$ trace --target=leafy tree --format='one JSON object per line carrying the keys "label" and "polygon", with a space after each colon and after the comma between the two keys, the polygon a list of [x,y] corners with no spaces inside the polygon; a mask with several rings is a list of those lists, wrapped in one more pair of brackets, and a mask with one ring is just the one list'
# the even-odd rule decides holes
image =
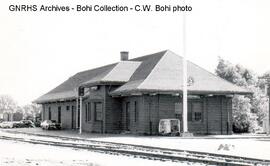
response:
{"label": "leafy tree", "polygon": [[[15,101],[11,96],[5,95],[0,95],[0,113],[8,113],[12,115],[15,111],[16,113],[17,107],[17,105]],[[12,117],[11,115],[11,119],[12,121]]]}
{"label": "leafy tree", "polygon": [[216,70],[216,74],[222,78],[227,80],[232,83],[250,90],[253,92],[253,95],[249,96],[234,95],[233,99],[233,126],[235,132],[241,132],[254,131],[258,126],[258,125],[262,126],[263,119],[266,115],[267,109],[268,99],[264,92],[264,88],[265,82],[259,79],[257,75],[253,72],[251,70],[247,69],[240,65],[234,65],[227,61],[219,57],[219,61]]}
{"label": "leafy tree", "polygon": [[239,95],[236,96],[235,95],[232,102],[233,106],[233,126],[234,132],[248,132],[252,122],[251,121],[251,111],[250,113],[251,108],[250,99],[246,97]]}
{"label": "leafy tree", "polygon": [[23,110],[24,118],[27,119],[32,119],[36,117],[36,115],[40,113],[41,111],[41,106],[36,104],[30,104],[23,106]]}

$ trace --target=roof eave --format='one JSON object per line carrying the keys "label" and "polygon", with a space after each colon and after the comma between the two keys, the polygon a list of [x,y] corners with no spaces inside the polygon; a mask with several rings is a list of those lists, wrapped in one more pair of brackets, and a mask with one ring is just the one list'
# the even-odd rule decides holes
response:
{"label": "roof eave", "polygon": [[[170,94],[181,93],[184,91],[180,90],[162,90],[144,89],[134,89],[130,90],[126,90],[115,92],[115,91],[110,93],[110,95],[115,96],[127,95],[131,95],[133,93],[149,93],[166,94]],[[209,94],[218,95],[251,95],[254,93],[250,91],[188,91],[189,94],[205,95]]]}
{"label": "roof eave", "polygon": [[40,104],[53,103],[58,102],[62,102],[71,100],[75,100],[77,98],[75,97],[67,97],[69,98],[64,98],[52,99],[38,100],[34,100],[33,103]]}
{"label": "roof eave", "polygon": [[89,83],[84,83],[79,86],[86,87],[87,87],[99,85],[122,85],[128,82],[125,81],[97,81]]}

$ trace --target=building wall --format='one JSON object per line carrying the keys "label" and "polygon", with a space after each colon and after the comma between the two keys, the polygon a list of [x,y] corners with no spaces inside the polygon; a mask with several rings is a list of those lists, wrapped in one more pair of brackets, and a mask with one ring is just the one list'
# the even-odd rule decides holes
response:
{"label": "building wall", "polygon": [[223,96],[218,96],[220,97],[213,97],[207,98],[207,109],[208,117],[207,122],[208,120],[207,127],[207,133],[210,134],[227,134],[227,126],[228,128],[228,134],[231,134],[232,132],[232,102],[231,98],[227,98]]}
{"label": "building wall", "polygon": [[[103,131],[103,120],[101,121],[96,121],[94,117],[95,117],[94,108],[94,103],[97,102],[101,102],[102,104],[102,110],[104,114],[104,102],[105,90],[105,86],[99,86],[99,89],[95,90],[91,90],[89,96],[87,96],[87,99],[83,101],[82,112],[82,130],[88,132],[102,133]],[[85,116],[86,118],[86,106],[85,104],[89,102],[90,104],[91,110],[90,115],[91,113],[91,117],[89,121],[86,121]]]}
{"label": "building wall", "polygon": [[120,98],[113,98],[107,94],[107,93],[117,87],[111,87],[107,86],[106,88],[105,97],[106,95],[105,104],[106,123],[105,125],[106,127],[105,132],[110,133],[118,133],[122,131],[123,130],[122,119],[122,99]]}
{"label": "building wall", "polygon": [[[76,112],[76,102],[75,101],[71,102],[63,102],[53,103],[43,104],[42,117],[44,118],[41,120],[48,120],[49,118],[49,106],[51,110],[51,120],[55,120],[58,121],[58,107],[61,106],[61,118],[62,128],[65,129],[71,129],[72,127],[72,105],[74,108],[74,112]],[[75,127],[75,116],[73,120],[73,124]],[[67,110],[67,106],[69,106],[69,110]],[[75,114],[76,116],[76,113]]]}
{"label": "building wall", "polygon": [[[83,117],[83,131],[91,132],[104,133],[118,133],[122,130],[121,119],[122,108],[121,107],[121,99],[117,98],[113,98],[108,95],[108,92],[116,88],[116,87],[112,86],[108,86],[102,85],[104,86],[99,86],[97,90],[91,90],[89,96],[87,96],[87,99],[83,101],[83,109],[82,113]],[[95,120],[95,113],[94,106],[95,102],[99,102],[102,103],[102,113],[103,115],[102,120],[99,121]],[[91,116],[90,120],[85,118],[86,116],[86,104],[89,103],[91,108],[90,111]]]}
{"label": "building wall", "polygon": [[[100,86],[98,90],[91,90],[90,95],[83,100],[82,111],[82,130],[85,132],[108,133],[117,133],[128,130],[132,133],[147,134],[158,134],[159,119],[177,118],[175,110],[176,108],[175,103],[181,103],[182,99],[180,97],[169,95],[149,95],[133,96],[113,98],[108,95],[108,92],[116,87],[104,86]],[[191,107],[190,103],[195,102],[201,102],[202,117],[202,121],[188,121],[188,128],[190,132],[204,134],[232,134],[232,99],[224,96],[214,96],[212,97],[203,97],[195,99],[189,99],[189,109]],[[49,119],[48,110],[50,106],[51,110],[51,119],[58,121],[58,107],[61,106],[61,121],[63,129],[72,129],[72,106],[74,106],[75,116],[73,119],[73,125],[78,124],[78,112],[76,108],[78,102],[74,101],[72,102],[63,102],[48,104],[44,104],[43,107],[44,108],[42,117],[45,119]],[[96,102],[102,103],[102,119],[98,121],[95,119],[94,104]],[[90,119],[86,118],[86,103],[90,103],[91,110],[90,113]],[[127,122],[127,103],[129,103],[129,129]],[[136,103],[137,117],[135,111],[135,101]],[[180,119],[181,123],[181,132],[182,130],[182,119]],[[66,110],[67,106],[69,106],[69,110]]]}
{"label": "building wall", "polygon": [[[131,133],[145,133],[145,124],[147,121],[144,110],[143,102],[143,98],[140,96],[134,96],[130,97],[126,97],[122,99],[122,115],[121,113],[122,121],[122,129],[124,130],[128,130],[128,127]],[[129,114],[130,115],[127,115],[127,103],[129,103],[129,109],[130,107]],[[129,121],[127,119],[127,116],[129,116]],[[129,122],[129,124],[127,123]],[[129,125],[129,127],[127,126]]]}
{"label": "building wall", "polygon": [[[127,101],[131,103],[131,126],[130,131],[134,133],[157,134],[158,130],[159,120],[164,119],[176,118],[175,107],[175,103],[181,103],[181,99],[178,97],[170,95],[157,95],[153,96],[146,95],[139,97],[126,97],[123,101],[123,110],[125,110],[125,104]],[[213,97],[205,97],[198,99],[189,99],[189,108],[191,103],[196,102],[201,103],[202,115],[202,121],[188,121],[188,127],[190,132],[201,134],[227,134],[231,134],[232,128],[231,126],[232,122],[232,105],[231,98],[227,98],[224,96],[217,96]],[[138,123],[134,123],[134,105],[134,101],[138,101],[139,107],[139,119]],[[123,121],[125,122],[125,111],[123,111]],[[181,131],[183,125],[181,122]],[[182,119],[179,120],[182,122]],[[125,127],[125,123],[123,124]]]}

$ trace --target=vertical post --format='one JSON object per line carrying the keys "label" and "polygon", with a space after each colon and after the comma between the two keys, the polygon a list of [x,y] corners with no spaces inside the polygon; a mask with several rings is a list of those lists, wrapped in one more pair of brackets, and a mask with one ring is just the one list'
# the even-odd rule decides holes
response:
{"label": "vertical post", "polygon": [[80,124],[79,133],[82,134],[82,96],[79,97],[80,103]]}
{"label": "vertical post", "polygon": [[102,132],[103,134],[106,133],[106,97],[107,93],[106,86],[105,86],[104,101],[102,106],[103,108],[102,107],[103,113],[103,119],[102,128]]}
{"label": "vertical post", "polygon": [[[187,114],[187,70],[186,53],[186,15],[187,14],[183,13],[183,32],[182,37],[183,41],[182,42],[183,46],[182,50],[183,62],[183,79],[182,77],[183,83],[183,131],[184,133],[188,132]],[[183,1],[183,2],[185,6],[185,1]]]}
{"label": "vertical post", "polygon": [[75,128],[78,129],[78,116],[79,112],[78,114],[79,110],[79,98],[77,97],[76,101],[76,105],[75,118]]}

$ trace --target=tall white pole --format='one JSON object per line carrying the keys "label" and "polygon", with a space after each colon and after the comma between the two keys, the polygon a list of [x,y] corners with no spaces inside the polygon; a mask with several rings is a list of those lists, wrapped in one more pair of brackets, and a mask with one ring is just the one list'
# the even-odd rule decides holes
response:
{"label": "tall white pole", "polygon": [[[187,98],[187,69],[186,52],[186,15],[187,14],[183,13],[183,32],[182,37],[183,41],[182,41],[183,46],[182,50],[183,62],[183,94],[183,126],[183,131],[184,133],[188,132],[187,113],[187,105],[188,107]],[[183,1],[183,2],[185,6],[185,1]]]}

